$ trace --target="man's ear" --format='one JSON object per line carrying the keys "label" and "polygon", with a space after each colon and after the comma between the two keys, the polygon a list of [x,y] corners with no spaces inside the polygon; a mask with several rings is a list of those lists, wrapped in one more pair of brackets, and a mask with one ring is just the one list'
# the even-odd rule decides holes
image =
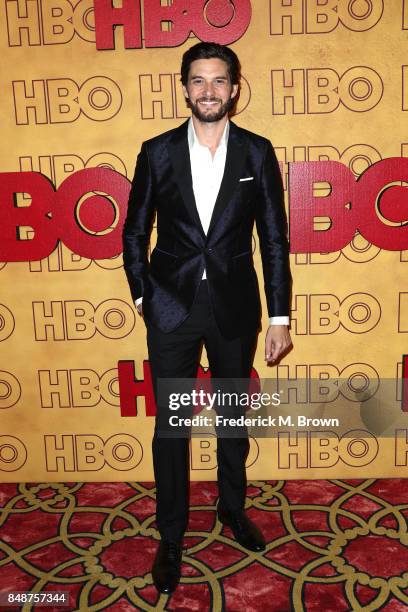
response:
{"label": "man's ear", "polygon": [[232,87],[231,98],[235,98],[235,97],[237,94],[239,89],[239,85],[238,84],[234,84]]}
{"label": "man's ear", "polygon": [[182,86],[183,92],[183,93],[186,99],[188,99],[189,98],[187,90],[185,86],[184,85]]}

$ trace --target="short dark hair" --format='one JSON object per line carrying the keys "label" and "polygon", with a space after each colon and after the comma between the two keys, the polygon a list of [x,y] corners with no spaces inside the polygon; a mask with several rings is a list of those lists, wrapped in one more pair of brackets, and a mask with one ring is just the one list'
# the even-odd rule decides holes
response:
{"label": "short dark hair", "polygon": [[196,60],[217,58],[226,62],[228,68],[228,72],[232,85],[239,84],[241,68],[239,60],[235,52],[228,47],[214,42],[201,42],[194,45],[183,54],[181,68],[181,81],[184,86],[187,84],[190,67],[192,62]]}

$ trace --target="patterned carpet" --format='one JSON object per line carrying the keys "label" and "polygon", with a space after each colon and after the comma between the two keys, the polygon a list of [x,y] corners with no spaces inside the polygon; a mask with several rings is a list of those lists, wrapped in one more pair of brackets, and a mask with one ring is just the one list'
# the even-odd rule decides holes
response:
{"label": "patterned carpet", "polygon": [[232,539],[230,530],[216,520],[217,487],[215,483],[192,483],[189,531],[186,535],[181,584],[173,596],[158,595],[153,585],[150,570],[159,537],[154,525],[155,490],[153,483],[64,483],[0,485],[0,591],[69,591],[69,604],[61,607],[27,603],[16,607],[0,606],[0,610],[108,610],[116,612],[139,610],[147,611],[252,612],[316,612],[369,611],[406,612],[408,608],[408,495],[405,479],[342,481],[335,480],[251,482],[248,490],[247,513],[263,530],[268,543],[264,553],[247,553]]}

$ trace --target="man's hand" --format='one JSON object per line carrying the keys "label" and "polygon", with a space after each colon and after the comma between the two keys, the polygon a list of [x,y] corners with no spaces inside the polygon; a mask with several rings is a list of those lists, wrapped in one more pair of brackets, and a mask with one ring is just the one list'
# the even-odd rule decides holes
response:
{"label": "man's hand", "polygon": [[267,330],[265,342],[265,360],[269,363],[273,363],[289,348],[292,343],[289,331],[288,326],[284,325],[270,325]]}

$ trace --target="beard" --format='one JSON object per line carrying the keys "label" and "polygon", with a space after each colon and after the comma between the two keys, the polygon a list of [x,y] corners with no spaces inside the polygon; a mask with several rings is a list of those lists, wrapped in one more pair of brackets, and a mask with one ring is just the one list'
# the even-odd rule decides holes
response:
{"label": "beard", "polygon": [[[233,107],[235,102],[234,98],[230,98],[223,104],[221,99],[215,98],[204,98],[204,97],[197,99],[196,103],[194,103],[188,98],[188,104],[190,107],[194,116],[198,119],[203,122],[215,122],[221,120]],[[217,110],[204,112],[201,111],[198,105],[199,102],[216,102],[221,103]]]}

